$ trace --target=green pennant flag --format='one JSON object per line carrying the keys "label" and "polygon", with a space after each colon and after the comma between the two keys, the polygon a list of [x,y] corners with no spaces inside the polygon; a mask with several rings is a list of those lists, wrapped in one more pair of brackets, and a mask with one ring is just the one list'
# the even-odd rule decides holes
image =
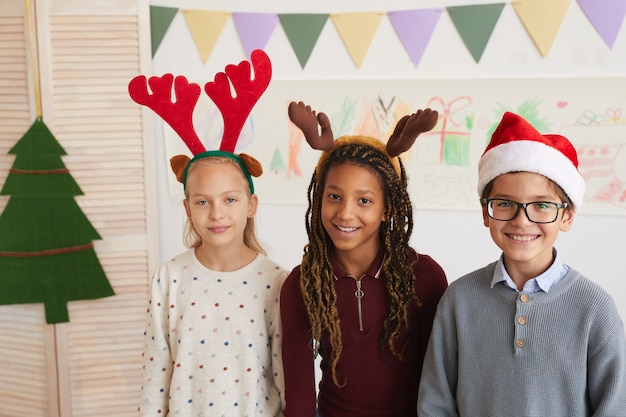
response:
{"label": "green pennant flag", "polygon": [[477,64],[479,62],[497,22],[506,3],[500,3],[498,4],[475,5],[459,6],[453,6],[446,8],[451,19],[463,41]]}
{"label": "green pennant flag", "polygon": [[150,6],[150,17],[151,33],[152,55],[153,58],[162,41],[179,9],[159,6]]}
{"label": "green pennant flag", "polygon": [[83,194],[61,159],[66,153],[42,120],[38,118],[26,133],[9,152],[15,159],[0,193],[10,197],[0,217],[0,305],[17,304],[44,303],[47,323],[69,322],[67,301],[92,299],[115,295],[96,254],[91,241],[101,238],[75,200],[74,196]]}
{"label": "green pennant flag", "polygon": [[279,14],[278,16],[282,27],[299,61],[302,68],[304,68],[330,14]]}

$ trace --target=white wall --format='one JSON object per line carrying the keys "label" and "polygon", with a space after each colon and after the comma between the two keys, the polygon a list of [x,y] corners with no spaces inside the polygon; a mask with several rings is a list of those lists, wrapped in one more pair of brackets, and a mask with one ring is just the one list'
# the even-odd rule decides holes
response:
{"label": "white wall", "polygon": [[[626,69],[626,27],[622,30],[611,51],[602,41],[576,2],[572,1],[560,31],[548,57],[542,58],[510,5],[506,5],[479,64],[475,63],[445,13],[441,17],[436,30],[418,68],[413,66],[387,20],[383,20],[361,68],[357,70],[329,21],[326,26],[305,69],[301,68],[283,33],[278,27],[266,48],[272,60],[274,80],[299,80],[338,79],[485,78],[608,77],[623,76]],[[560,236],[556,245],[564,261],[600,284],[612,294],[622,315],[626,319],[626,276],[622,262],[626,253],[626,216],[585,216],[584,211],[576,218],[572,230]],[[417,250],[432,255],[442,266],[451,280],[496,259],[499,253],[482,222],[478,204],[475,211],[444,211],[416,210],[412,243]],[[175,47],[176,57],[157,53],[154,59],[154,75],[166,72],[185,74],[190,78],[206,79],[226,65],[246,59],[232,23],[228,23],[206,64],[201,64],[179,13],[162,44],[163,51]],[[262,194],[258,216],[259,234],[272,258],[289,269],[299,263],[306,238],[304,226],[305,205],[283,206],[264,204]],[[273,12],[277,13],[318,12],[322,13],[381,10],[381,2],[349,0],[338,2],[325,0],[310,4],[276,0],[267,2],[226,0],[212,1],[210,5],[202,1],[163,1],[157,4],[172,7],[236,11]],[[184,250],[181,234],[185,215],[181,203],[170,200],[166,185],[166,172],[158,172],[159,189],[160,248],[162,261]],[[434,1],[424,0],[407,6],[406,1],[393,0],[386,2],[385,11],[414,8],[486,3],[493,1]],[[165,160],[162,143],[157,132],[158,160]],[[304,205],[306,189],[302,189],[302,200]]]}

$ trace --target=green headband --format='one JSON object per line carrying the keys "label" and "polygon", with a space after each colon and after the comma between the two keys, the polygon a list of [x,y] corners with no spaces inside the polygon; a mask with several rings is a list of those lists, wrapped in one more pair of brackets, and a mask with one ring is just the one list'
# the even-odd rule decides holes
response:
{"label": "green headband", "polygon": [[206,158],[213,157],[225,157],[229,158],[237,163],[243,172],[248,182],[250,188],[251,194],[254,194],[254,187],[253,183],[252,178],[246,166],[242,160],[236,155],[232,153],[224,151],[218,150],[212,150],[199,153],[192,158],[187,165],[184,172],[183,181],[184,190],[186,190],[186,184],[187,176],[189,168],[195,161]]}

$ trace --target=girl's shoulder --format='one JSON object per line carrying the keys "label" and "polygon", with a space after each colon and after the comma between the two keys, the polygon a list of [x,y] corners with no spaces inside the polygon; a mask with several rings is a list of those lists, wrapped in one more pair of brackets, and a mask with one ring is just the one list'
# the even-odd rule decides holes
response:
{"label": "girl's shoulder", "polygon": [[422,253],[414,252],[410,259],[413,263],[413,269],[416,274],[421,274],[428,273],[436,275],[445,277],[445,273],[443,269],[439,263],[433,258],[430,255]]}
{"label": "girl's shoulder", "polygon": [[165,271],[180,268],[184,268],[195,263],[195,257],[193,249],[188,249],[182,252],[163,262],[158,266],[157,271]]}
{"label": "girl's shoulder", "polygon": [[253,263],[255,264],[258,269],[271,274],[284,280],[288,276],[289,271],[276,262],[271,259],[265,255],[259,253],[257,257]]}
{"label": "girl's shoulder", "polygon": [[296,294],[300,294],[300,280],[301,272],[300,274],[301,265],[297,265],[289,272],[283,284],[282,292],[287,293],[291,295]]}
{"label": "girl's shoulder", "polygon": [[417,258],[413,265],[413,273],[416,278],[415,285],[415,289],[417,296],[421,299],[428,299],[436,303],[448,287],[448,283],[446,275],[442,267],[430,256],[425,254],[415,253]]}

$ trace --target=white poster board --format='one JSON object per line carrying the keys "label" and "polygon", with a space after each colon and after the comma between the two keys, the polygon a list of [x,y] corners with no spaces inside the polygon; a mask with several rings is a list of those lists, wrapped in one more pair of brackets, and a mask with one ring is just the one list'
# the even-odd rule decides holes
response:
{"label": "white poster board", "polygon": [[[411,196],[415,207],[425,209],[478,210],[476,186],[478,160],[504,111],[511,111],[524,117],[543,133],[557,133],[568,137],[577,148],[579,156],[579,168],[587,183],[587,191],[581,213],[626,215],[626,115],[622,112],[626,104],[626,85],[622,79],[609,78],[573,79],[521,79],[407,80],[273,81],[253,110],[242,132],[237,150],[252,155],[262,163],[265,173],[255,181],[256,190],[267,204],[306,204],[306,191],[319,154],[308,146],[301,133],[287,118],[287,107],[290,101],[302,101],[329,116],[335,136],[358,134],[387,139],[399,118],[420,108],[430,107],[439,111],[440,117],[438,124],[432,131],[421,135],[412,149],[402,156],[409,177]],[[208,149],[218,149],[222,131],[222,117],[209,98],[203,95],[194,113],[196,131]],[[165,137],[168,158],[177,153],[189,153],[175,133],[166,126]],[[178,201],[181,186],[173,185]]]}

